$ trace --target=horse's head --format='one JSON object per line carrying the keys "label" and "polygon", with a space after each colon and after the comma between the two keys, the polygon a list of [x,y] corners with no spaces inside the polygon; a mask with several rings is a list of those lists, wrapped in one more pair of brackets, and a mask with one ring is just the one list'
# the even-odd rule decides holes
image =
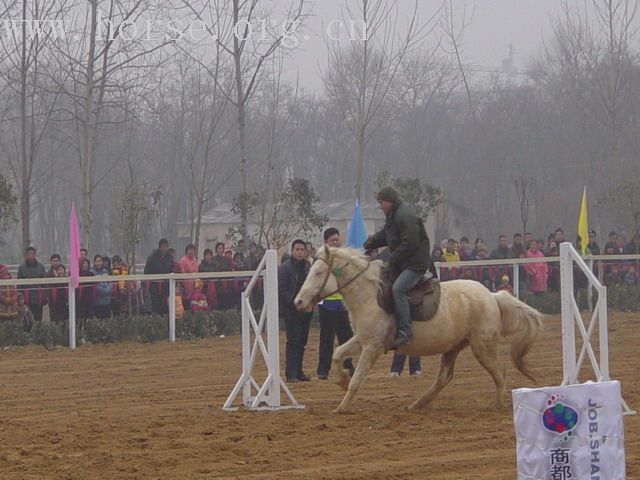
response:
{"label": "horse's head", "polygon": [[294,305],[298,311],[308,311],[312,310],[315,304],[333,292],[337,291],[339,287],[336,275],[340,276],[343,261],[337,258],[335,254],[336,249],[325,245],[318,250],[315,260],[311,267],[308,275],[300,291],[294,300]]}

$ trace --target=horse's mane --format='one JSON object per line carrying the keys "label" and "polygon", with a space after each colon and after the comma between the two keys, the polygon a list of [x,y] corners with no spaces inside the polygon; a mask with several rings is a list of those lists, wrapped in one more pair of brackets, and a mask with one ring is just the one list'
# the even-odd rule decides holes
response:
{"label": "horse's mane", "polygon": [[366,270],[363,274],[363,278],[377,283],[380,282],[380,272],[383,262],[380,260],[372,260],[367,256],[363,254],[358,250],[352,248],[348,248],[331,248],[331,253],[336,257],[357,267],[362,270]]}

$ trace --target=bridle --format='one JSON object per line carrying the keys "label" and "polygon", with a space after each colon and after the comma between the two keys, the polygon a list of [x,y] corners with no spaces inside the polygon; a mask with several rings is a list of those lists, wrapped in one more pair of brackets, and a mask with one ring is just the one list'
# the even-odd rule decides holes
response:
{"label": "bridle", "polygon": [[[355,265],[350,262],[345,263],[344,266],[333,268],[334,256],[330,252],[326,244],[324,247],[326,254],[329,258],[329,261],[319,256],[316,257],[316,261],[324,261],[328,266],[326,275],[318,291],[321,292],[326,285],[331,274],[333,274],[337,279],[341,277],[343,273],[343,269],[348,265]],[[325,298],[340,292],[341,291],[356,280],[369,269],[371,262],[368,262],[366,267],[358,272],[355,276],[350,279],[344,284],[329,294],[322,297]],[[314,298],[314,304],[323,299],[317,294]]]}

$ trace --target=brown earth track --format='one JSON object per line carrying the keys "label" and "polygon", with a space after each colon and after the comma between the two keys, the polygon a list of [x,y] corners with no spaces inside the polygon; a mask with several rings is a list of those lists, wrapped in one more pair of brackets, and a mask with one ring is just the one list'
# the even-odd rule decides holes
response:
{"label": "brown earth track", "polygon": [[[515,479],[515,447],[510,396],[506,411],[493,411],[494,383],[468,350],[459,356],[455,377],[430,408],[420,413],[408,413],[403,409],[431,383],[437,367],[437,358],[423,358],[424,376],[415,378],[405,374],[393,380],[387,376],[391,355],[382,356],[356,400],[354,414],[338,416],[331,413],[343,394],[330,380],[291,385],[295,396],[307,408],[302,411],[224,413],[220,408],[240,373],[240,337],[231,338],[149,344],[86,345],[73,352],[63,349],[48,351],[38,347],[16,348],[0,351],[0,479],[213,479],[221,478],[264,479],[287,478],[314,479]],[[640,315],[612,313],[610,317],[611,377],[622,381],[623,395],[632,408],[640,409]],[[560,317],[549,317],[545,337],[528,357],[541,381],[533,385],[508,363],[506,345],[501,352],[507,368],[508,387],[556,385],[561,381]],[[625,417],[627,479],[640,479],[640,417]],[[317,332],[312,332],[305,362],[308,373],[314,372],[317,355]]]}

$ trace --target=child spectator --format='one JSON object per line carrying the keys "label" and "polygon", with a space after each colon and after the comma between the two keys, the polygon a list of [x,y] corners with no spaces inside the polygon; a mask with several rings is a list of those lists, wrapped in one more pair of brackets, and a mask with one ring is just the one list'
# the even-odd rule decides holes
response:
{"label": "child spectator", "polygon": [[191,297],[191,302],[190,307],[192,312],[207,312],[209,308],[208,305],[207,298],[203,291],[203,281],[199,279],[195,279],[193,286],[193,289]]}
{"label": "child spectator", "polygon": [[33,325],[35,320],[30,308],[24,301],[24,296],[22,292],[17,294],[17,305],[16,307],[17,311],[18,319],[22,321],[24,332],[31,332]]}
{"label": "child spectator", "polygon": [[513,294],[513,290],[511,285],[510,284],[510,277],[505,274],[501,276],[500,283],[495,290],[499,291],[503,290],[507,291],[512,294]]}
{"label": "child spectator", "polygon": [[[57,323],[61,323],[68,319],[68,285],[57,284],[50,289],[50,297],[49,301],[51,318],[50,318],[51,322]],[[57,264],[55,272],[55,276],[58,278],[66,277],[66,270],[63,264]]]}
{"label": "child spectator", "polygon": [[[112,288],[110,282],[101,282],[96,284],[95,291],[95,295],[93,305],[93,312],[97,318],[108,318],[111,314],[111,304]],[[95,276],[106,276],[110,274],[104,266],[104,258],[100,255],[96,255],[94,258],[94,265],[93,272]]]}
{"label": "child spectator", "polygon": [[[129,301],[129,285],[126,281],[112,282],[112,298],[111,307],[112,311],[115,316],[128,312]],[[113,255],[112,262],[113,266],[111,271],[111,275],[116,276],[121,276],[128,275],[128,267],[119,255]]]}
{"label": "child spectator", "polygon": [[[183,301],[182,293],[182,289],[180,285],[176,283],[175,288],[175,320],[182,320],[184,317],[184,313],[185,311]],[[171,298],[167,298],[167,302],[169,302]]]}
{"label": "child spectator", "polygon": [[[16,307],[17,303],[17,290],[12,286],[7,285],[0,287],[0,321],[5,320],[14,320],[17,316],[17,311]],[[12,277],[7,266],[0,264],[0,280],[10,280]]]}
{"label": "child spectator", "polygon": [[628,285],[636,285],[638,282],[635,265],[631,262],[630,264],[626,266],[626,270],[624,274],[623,279],[624,283]]}
{"label": "child spectator", "polygon": [[615,285],[622,283],[622,273],[619,264],[616,263],[611,265],[609,271],[605,274],[605,278],[604,278],[606,286]]}

